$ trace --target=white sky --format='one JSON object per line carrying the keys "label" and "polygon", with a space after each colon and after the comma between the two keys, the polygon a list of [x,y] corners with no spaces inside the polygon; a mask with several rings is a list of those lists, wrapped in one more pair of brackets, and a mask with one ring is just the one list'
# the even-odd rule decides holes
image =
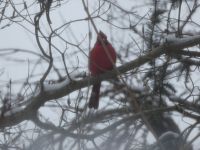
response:
{"label": "white sky", "polygon": [[[9,48],[16,48],[27,49],[35,52],[40,53],[39,48],[38,48],[33,34],[24,29],[21,25],[14,24],[4,29],[0,30],[0,49]],[[0,81],[2,85],[2,79],[5,84],[11,79],[16,80],[22,79],[27,76],[28,72],[28,60],[37,59],[31,55],[23,54],[18,54],[13,57],[18,58],[25,60],[23,64],[5,60],[0,57],[0,69],[4,69],[5,73],[0,77]],[[84,10],[82,5],[81,0],[71,0],[63,6],[58,10],[51,12],[51,18],[53,23],[52,26],[57,27],[61,25],[66,21],[85,18],[86,14]],[[88,25],[87,21],[82,21],[74,23],[70,26],[72,30],[75,37],[80,41],[87,35],[88,31]],[[79,57],[83,70],[87,70],[87,57],[80,53]],[[97,27],[105,32],[107,32],[110,26],[104,23],[95,20]],[[126,0],[126,3],[119,0],[120,5],[127,8],[132,6],[133,0]],[[75,43],[76,42],[71,33],[66,29],[65,36],[68,40]],[[85,42],[81,46],[87,54],[89,52],[88,45],[88,39],[86,38]],[[95,0],[88,0],[91,7],[90,11],[94,10],[95,4]],[[52,118],[52,120],[57,120],[57,115],[53,111],[48,113]],[[73,66],[76,66],[76,64],[72,63],[74,58],[69,54],[68,56],[70,60],[68,63]],[[64,44],[58,41],[54,42],[62,49],[66,48]],[[22,25],[24,25],[34,32],[33,28],[29,24],[25,23]],[[149,10],[142,7],[140,14],[145,13]],[[93,46],[96,36],[93,34],[91,46]],[[38,72],[45,70],[46,66],[43,64]],[[144,1],[137,2],[140,6]],[[34,11],[38,9],[36,7],[31,10]],[[43,24],[45,26],[47,26],[44,19]],[[117,45],[113,45],[117,48],[120,47]],[[137,8],[135,1],[134,4]],[[109,39],[109,33],[107,33]],[[181,122],[179,119],[177,122]],[[196,18],[200,20],[199,17]],[[120,34],[119,32],[115,34]],[[112,30],[115,32],[115,29]],[[8,12],[11,13],[13,12]],[[1,91],[1,86],[0,89]],[[48,29],[47,30],[48,33]]]}

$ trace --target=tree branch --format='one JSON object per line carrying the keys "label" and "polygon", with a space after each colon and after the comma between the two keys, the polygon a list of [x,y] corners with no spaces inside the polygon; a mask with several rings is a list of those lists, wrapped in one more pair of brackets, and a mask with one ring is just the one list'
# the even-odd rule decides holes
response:
{"label": "tree branch", "polygon": [[[36,113],[39,108],[46,102],[51,100],[60,98],[69,94],[77,90],[82,88],[87,87],[97,82],[114,78],[117,76],[115,69],[111,71],[110,71],[98,76],[99,77],[87,77],[83,79],[76,81],[70,81],[67,79],[61,82],[53,84],[44,84],[43,90],[42,92],[39,88],[38,90],[35,94],[31,96],[17,106],[12,106],[12,108],[0,116],[0,128],[15,125],[25,120],[31,120],[33,113]],[[120,74],[122,74],[126,72],[134,69],[154,59],[155,59],[163,54],[167,54],[168,51],[173,52],[177,52],[172,50],[182,49],[188,47],[194,46],[200,43],[200,35],[196,36],[179,39],[180,38],[168,39],[167,39],[165,43],[142,56],[141,56],[134,60],[124,64],[116,68]]]}

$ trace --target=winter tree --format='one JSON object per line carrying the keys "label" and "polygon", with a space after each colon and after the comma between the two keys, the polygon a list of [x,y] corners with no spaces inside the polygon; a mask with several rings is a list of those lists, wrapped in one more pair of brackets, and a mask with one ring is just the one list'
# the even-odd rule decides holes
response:
{"label": "winter tree", "polygon": [[[200,39],[200,22],[199,18],[200,8],[200,0],[143,0],[139,1],[129,0],[0,0],[0,124],[0,149],[55,150],[88,150],[92,149],[103,150],[167,150],[188,150],[199,149],[200,135],[199,131],[200,105],[200,79],[199,75]],[[103,73],[98,76],[91,76],[88,70],[88,56],[95,42],[97,34],[101,30],[106,34],[109,41],[117,51],[117,63],[113,70]],[[91,86],[102,80],[99,109],[88,109],[88,101],[91,91]]]}

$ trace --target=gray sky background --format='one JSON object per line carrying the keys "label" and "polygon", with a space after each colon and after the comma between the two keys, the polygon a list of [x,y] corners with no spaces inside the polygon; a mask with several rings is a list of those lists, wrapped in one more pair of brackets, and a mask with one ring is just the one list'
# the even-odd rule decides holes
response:
{"label": "gray sky background", "polygon": [[[12,24],[11,26],[4,29],[0,30],[0,49],[9,48],[16,48],[25,49],[39,53],[41,53],[36,43],[34,35],[21,26],[16,24]],[[0,77],[1,84],[2,83],[8,84],[6,83],[11,79],[14,81],[18,81],[26,77],[28,73],[28,60],[36,60],[37,57],[27,54],[22,53],[18,53],[15,55],[9,55],[5,57],[0,57],[0,71],[3,70],[6,72]],[[57,10],[53,10],[51,13],[51,19],[53,23],[52,26],[57,27],[61,25],[66,21],[85,18],[86,14],[84,10],[82,5],[81,0],[70,0],[70,1]],[[76,39],[81,42],[88,33],[88,21],[80,21],[82,22],[77,22],[70,25],[71,32],[67,29],[63,33],[70,42],[76,43]],[[124,9],[139,5],[140,7],[143,1],[134,1],[134,5],[132,0],[118,0],[119,3]],[[110,26],[105,23],[101,21],[94,21],[99,29],[107,33],[109,40],[111,37],[110,32],[108,32]],[[79,52],[78,56],[81,63],[82,70],[87,70],[87,57]],[[52,116],[51,117],[52,122],[57,120],[57,113],[59,114],[61,112],[57,112],[51,109],[50,111],[45,108],[42,108],[44,112],[48,112],[48,116]],[[72,51],[68,54],[66,59],[69,59],[68,64],[76,66],[76,56],[72,56]],[[89,49],[88,40],[87,36],[84,41],[81,45],[81,49],[82,47],[88,55]],[[96,6],[96,0],[88,0],[90,7],[90,13]],[[141,15],[145,14],[149,8],[141,7],[138,9],[140,14]],[[54,42],[62,49],[65,49],[65,44],[59,41]],[[21,62],[17,62],[9,61],[7,60],[11,58],[20,59],[25,60]],[[33,28],[30,24],[26,23],[21,23],[29,29],[34,32]],[[94,44],[96,36],[92,28],[93,35],[91,43],[91,47]],[[38,73],[45,70],[46,65],[41,65],[41,69],[38,69]],[[180,118],[175,120],[182,123],[184,118]],[[113,32],[117,35],[122,34],[113,29]],[[32,10],[34,12],[39,8],[33,7]],[[47,24],[43,20],[44,27],[44,31]],[[114,46],[118,50],[120,45],[114,45]],[[130,38],[128,33],[124,35],[128,36],[125,38]],[[112,40],[119,40],[116,37]],[[200,16],[197,20],[200,22]],[[19,88],[18,84],[15,88]],[[48,28],[46,28],[47,32],[48,34]],[[45,17],[42,19],[46,19]],[[184,121],[187,122],[188,120]],[[129,59],[132,60],[132,58]],[[72,62],[72,64],[69,63]]]}

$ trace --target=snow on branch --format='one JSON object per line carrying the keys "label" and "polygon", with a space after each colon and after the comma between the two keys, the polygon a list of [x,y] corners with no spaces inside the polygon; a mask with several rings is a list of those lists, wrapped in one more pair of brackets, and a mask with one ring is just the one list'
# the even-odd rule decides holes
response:
{"label": "snow on branch", "polygon": [[25,100],[19,104],[15,106],[11,107],[11,109],[4,112],[2,111],[3,107],[2,109],[1,107],[0,128],[18,124],[24,120],[31,120],[32,116],[36,114],[37,114],[37,110],[46,102],[55,99],[61,98],[79,89],[87,87],[93,84],[103,80],[107,80],[115,77],[128,71],[132,70],[141,66],[150,61],[159,57],[163,54],[167,54],[167,51],[175,49],[182,49],[188,47],[194,46],[200,43],[200,35],[196,35],[196,36],[180,38],[170,37],[168,36],[165,41],[162,45],[153,49],[148,53],[142,56],[140,56],[134,60],[124,64],[116,68],[117,72],[114,68],[113,70],[105,73],[97,77],[93,77],[89,76],[83,77],[82,75],[78,76],[83,78],[75,81],[72,75],[71,79],[67,78],[61,81],[53,83],[54,84],[46,84],[48,83],[43,84],[43,88],[38,88],[36,93]]}
{"label": "snow on branch", "polygon": [[200,44],[200,35],[190,36],[185,37],[181,38],[178,38],[174,36],[173,36],[170,35],[166,37],[165,45],[166,44],[170,44],[168,45],[170,49],[171,48],[177,48],[179,49],[189,47],[196,46],[194,45]]}

